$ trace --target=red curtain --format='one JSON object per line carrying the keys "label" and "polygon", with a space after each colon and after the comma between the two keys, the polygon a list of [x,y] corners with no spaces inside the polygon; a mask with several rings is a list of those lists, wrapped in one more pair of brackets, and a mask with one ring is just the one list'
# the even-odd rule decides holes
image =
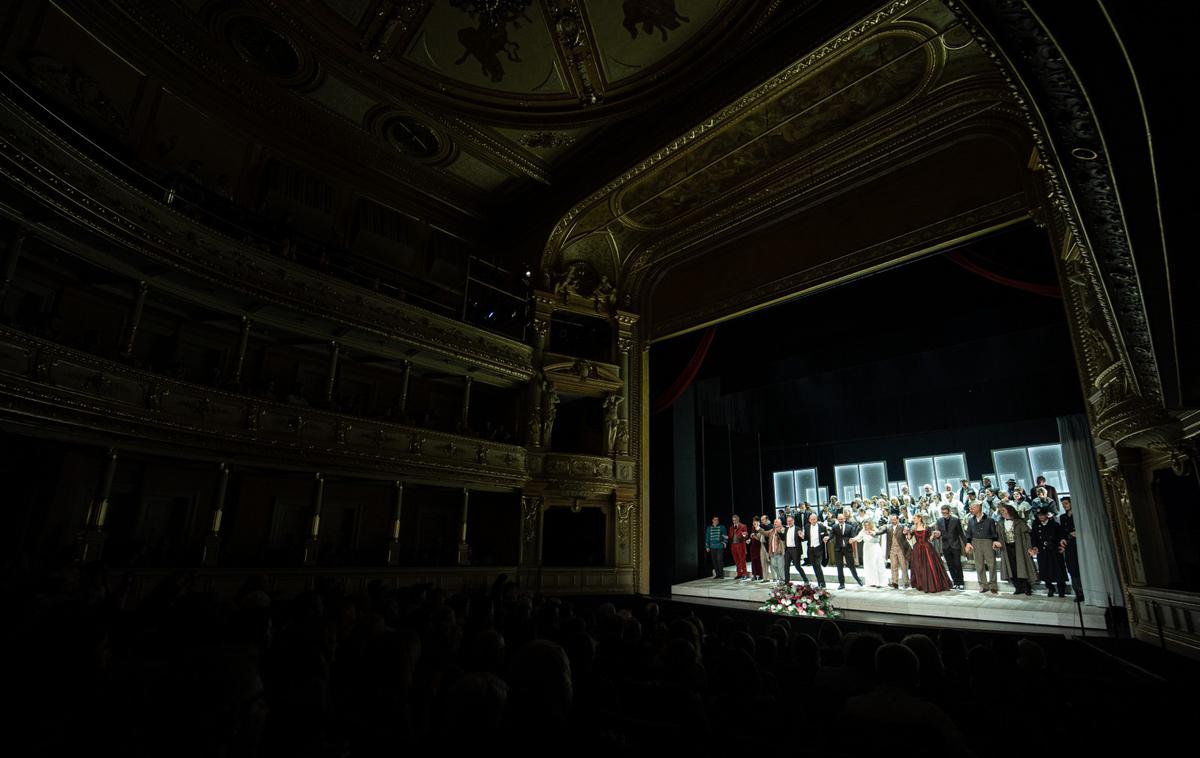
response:
{"label": "red curtain", "polygon": [[715,327],[710,327],[703,335],[693,355],[675,380],[652,404],[651,413],[655,414],[669,409],[691,384],[704,361],[715,335]]}
{"label": "red curtain", "polygon": [[995,283],[1041,296],[1051,298],[1061,299],[1061,291],[1058,286],[1041,284],[1014,279],[995,272],[968,258],[964,253],[955,251],[947,254],[948,259],[962,268]]}

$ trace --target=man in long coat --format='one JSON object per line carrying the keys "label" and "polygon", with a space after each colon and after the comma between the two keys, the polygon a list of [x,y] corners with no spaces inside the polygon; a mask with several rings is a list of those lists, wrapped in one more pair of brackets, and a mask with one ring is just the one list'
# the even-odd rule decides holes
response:
{"label": "man in long coat", "polygon": [[1037,553],[1038,578],[1045,583],[1049,596],[1054,596],[1056,588],[1059,597],[1065,597],[1066,578],[1067,578],[1063,554],[1058,550],[1064,534],[1059,524],[1052,517],[1048,507],[1037,510],[1036,520],[1031,529],[1032,544]]}
{"label": "man in long coat", "polygon": [[1029,526],[1024,519],[1019,517],[1012,503],[1008,502],[1000,505],[1000,519],[997,526],[1002,550],[1001,574],[1003,579],[1014,584],[1014,594],[1032,595],[1032,582],[1037,580],[1037,571],[1032,555],[1033,548]]}

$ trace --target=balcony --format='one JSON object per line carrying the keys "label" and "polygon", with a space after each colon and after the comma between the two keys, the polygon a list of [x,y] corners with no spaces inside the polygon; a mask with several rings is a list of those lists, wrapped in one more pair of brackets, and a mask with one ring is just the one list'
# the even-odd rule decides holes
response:
{"label": "balcony", "polygon": [[123,446],[157,453],[165,447],[195,457],[223,460],[229,457],[284,469],[319,468],[326,471],[443,484],[449,481],[482,488],[516,488],[528,480],[526,452],[523,448],[465,436],[270,401],[167,378],[112,362],[7,328],[0,328],[0,394],[5,395],[5,415],[31,420],[79,441],[94,435],[102,442],[116,437]]}
{"label": "balcony", "polygon": [[[331,266],[326,271],[270,252],[254,234],[243,234],[236,222],[216,224],[209,212],[182,213],[176,206],[163,203],[171,189],[124,162],[59,119],[7,77],[0,77],[0,164],[10,178],[0,213],[72,254],[176,296],[236,315],[254,311],[256,323],[321,338],[340,332],[339,341],[353,348],[436,367],[482,372],[498,383],[520,384],[532,378],[530,346],[463,321],[472,310],[466,300],[446,316],[353,281],[339,280]],[[57,214],[50,221],[44,210]],[[32,217],[47,220],[31,224]]]}

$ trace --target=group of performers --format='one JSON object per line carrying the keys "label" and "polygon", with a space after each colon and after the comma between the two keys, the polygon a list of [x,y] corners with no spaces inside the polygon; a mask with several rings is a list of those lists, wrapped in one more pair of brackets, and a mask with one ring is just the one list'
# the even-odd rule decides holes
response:
{"label": "group of performers", "polygon": [[[846,571],[860,585],[938,592],[964,589],[963,558],[974,561],[980,593],[997,593],[1000,578],[1012,584],[1014,594],[1032,595],[1034,583],[1043,582],[1049,596],[1065,597],[1068,577],[1077,602],[1083,602],[1076,533],[1069,496],[1060,497],[1040,476],[1031,499],[1012,481],[996,492],[986,478],[978,494],[964,479],[958,492],[948,483],[940,494],[928,483],[915,501],[905,485],[898,496],[857,497],[847,506],[836,499],[814,509],[808,503],[778,510],[775,519],[763,514],[744,524],[736,513],[726,528],[715,515],[705,537],[715,579],[723,578],[725,549],[731,550],[739,581],[790,582],[793,566],[804,583],[809,583],[805,565],[810,567],[820,588],[826,586],[824,566],[836,566],[839,589],[844,589]],[[857,572],[860,564],[866,581]]]}

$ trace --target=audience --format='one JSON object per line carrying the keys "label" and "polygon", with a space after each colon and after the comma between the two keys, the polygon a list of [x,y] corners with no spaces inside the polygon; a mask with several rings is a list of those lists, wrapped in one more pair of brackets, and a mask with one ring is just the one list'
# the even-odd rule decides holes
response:
{"label": "audience", "polygon": [[[1037,723],[1036,743],[1074,748],[1081,728],[1102,729],[1108,716],[1097,704],[1096,668],[1086,649],[1062,639],[942,630],[935,639],[910,629],[797,619],[632,598],[610,601],[542,597],[501,578],[490,588],[451,595],[429,584],[389,589],[379,580],[357,595],[332,580],[295,595],[274,592],[263,578],[250,576],[232,598],[221,600],[188,573],[173,574],[134,603],[132,575],[111,578],[98,563],[7,584],[10,686],[20,694],[8,712],[32,755],[102,747],[123,753],[210,756],[385,756],[425,747],[449,754],[514,751],[615,756],[639,754],[660,743],[680,753],[723,754],[779,733],[798,752],[841,746],[897,746],[909,753],[968,756],[1012,752],[1002,727],[1021,712]],[[1106,686],[1122,686],[1122,712],[1156,709],[1165,697],[1132,672],[1103,671]]]}

